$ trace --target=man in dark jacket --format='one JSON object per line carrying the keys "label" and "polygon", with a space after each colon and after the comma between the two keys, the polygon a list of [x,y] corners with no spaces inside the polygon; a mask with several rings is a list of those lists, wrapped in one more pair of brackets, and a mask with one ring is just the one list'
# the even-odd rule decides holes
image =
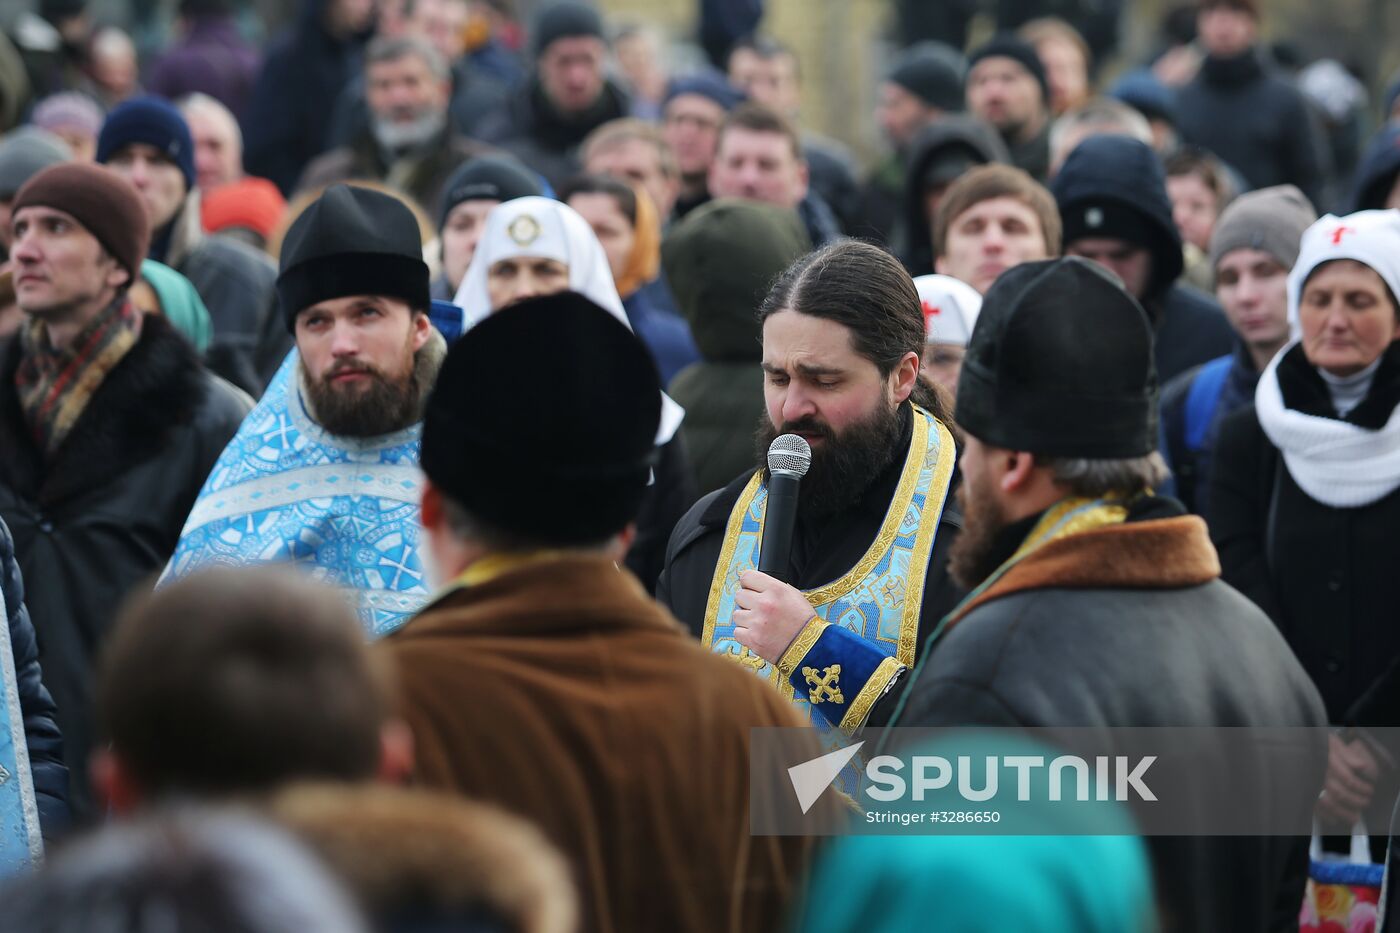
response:
{"label": "man in dark jacket", "polygon": [[41,829],[45,837],[57,837],[71,821],[68,805],[69,775],[63,761],[63,741],[57,724],[54,701],[44,683],[35,630],[26,607],[22,575],[16,558],[13,538],[4,521],[0,518],[0,601],[7,617],[10,650],[13,656],[13,669]]}
{"label": "man in dark jacket", "polygon": [[832,209],[810,184],[810,168],[803,157],[800,139],[793,125],[776,111],[759,104],[744,103],[728,114],[720,130],[715,159],[709,172],[708,189],[712,197],[736,197],[759,201],[794,210],[802,220],[812,244],[820,247],[840,237],[842,232]]}
{"label": "man in dark jacket", "polygon": [[629,96],[606,74],[607,45],[602,19],[596,10],[579,2],[562,2],[544,8],[536,22],[533,41],[537,64],[531,77],[495,113],[483,119],[474,132],[480,139],[506,148],[557,187],[581,170],[578,150],[585,137],[602,123],[630,115]]}
{"label": "man in dark jacket", "polygon": [[872,230],[891,242],[898,224],[906,184],[907,168],[921,131],[951,114],[963,111],[965,107],[963,81],[966,64],[960,53],[939,43],[922,42],[904,51],[896,60],[879,87],[876,120],[890,151],[875,164],[861,192],[862,207],[851,231],[853,235],[868,236]]}
{"label": "man in dark jacket", "polygon": [[1197,33],[1207,55],[1196,77],[1178,91],[1177,108],[1180,132],[1185,141],[1206,148],[1242,174],[1252,188],[1294,183],[1314,204],[1321,203],[1326,177],[1325,152],[1317,123],[1300,91],[1290,81],[1274,72],[1258,46],[1259,16],[1258,0],[1202,0],[1197,20]]}
{"label": "man in dark jacket", "polygon": [[260,57],[257,47],[241,36],[231,0],[181,0],[179,11],[183,35],[164,52],[151,66],[144,85],[149,92],[172,100],[202,92],[221,102],[235,114],[244,114],[258,73]]}
{"label": "man in dark jacket", "polygon": [[720,129],[728,113],[743,100],[742,95],[728,84],[722,76],[707,71],[693,76],[675,78],[669,83],[662,110],[662,134],[676,158],[680,187],[671,219],[677,220],[709,200],[708,176],[716,156]]}
{"label": "man in dark jacket", "polygon": [[1370,142],[1357,170],[1352,201],[1352,211],[1395,208],[1400,206],[1400,122],[1393,121],[1382,128]]}
{"label": "man in dark jacket", "polygon": [[[160,316],[141,316],[126,297],[148,243],[146,210],[133,187],[112,173],[94,165],[54,165],[30,180],[16,197],[13,222],[17,301],[31,321],[0,350],[0,515],[10,527],[27,588],[26,601],[42,645],[46,682],[56,700],[70,774],[87,776],[86,757],[92,743],[91,666],[117,607],[130,589],[158,572],[173,551],[182,524],[211,466],[250,408],[247,398],[203,369],[192,347]],[[90,816],[85,777],[76,777],[72,789],[75,816]]]}
{"label": "man in dark jacket", "polygon": [[771,283],[792,263],[811,248],[805,230],[792,211],[741,199],[720,199],[695,210],[672,228],[662,245],[662,266],[703,359],[677,373],[667,391],[687,412],[681,428],[699,489],[704,494],[720,488],[751,468],[753,461],[752,430],[763,416],[762,336],[755,314]]}
{"label": "man in dark jacket", "polygon": [[733,46],[728,57],[727,72],[730,83],[744,93],[749,100],[771,108],[800,129],[801,154],[809,169],[811,187],[831,209],[844,229],[857,214],[860,192],[856,181],[853,155],[846,146],[835,140],[801,127],[801,69],[797,55],[791,47],[770,36],[751,35],[742,39]]}
{"label": "man in dark jacket", "polygon": [[1297,259],[1303,232],[1317,219],[1314,209],[1294,186],[1281,186],[1247,193],[1230,204],[1215,225],[1210,244],[1210,262],[1218,298],[1236,336],[1232,352],[1183,372],[1163,385],[1161,406],[1163,453],[1173,474],[1175,496],[1193,512],[1206,514],[1205,500],[1219,427],[1226,415],[1252,402],[1261,371],[1290,338],[1286,277]]}
{"label": "man in dark jacket", "polygon": [[1010,158],[1004,143],[992,127],[975,117],[964,114],[948,115],[928,126],[915,136],[906,153],[901,212],[895,230],[894,245],[912,276],[933,273],[935,258],[932,239],[933,221],[945,193],[969,168],[992,163],[1010,164]]}
{"label": "man in dark jacket", "polygon": [[[780,689],[816,727],[854,732],[869,721],[878,701],[906,671],[937,622],[962,596],[944,571],[959,520],[947,506],[957,453],[941,398],[918,374],[926,335],[922,306],[913,282],[894,257],[870,244],[845,239],[800,259],[777,281],[761,306],[765,418],[761,423],[757,464],[724,488],[702,498],[676,526],[656,595],[712,651],[729,657]],[[766,454],[772,439],[791,432],[812,445],[811,465],[802,482],[786,583],[756,570],[767,498]],[[807,697],[824,670],[838,690],[813,704]]]}
{"label": "man in dark jacket", "polygon": [[156,97],[130,99],[109,113],[98,140],[97,160],[131,182],[144,201],[151,230],[148,256],[171,267],[191,281],[209,310],[213,331],[206,357],[210,370],[257,397],[268,379],[257,371],[257,357],[265,319],[274,313],[276,267],[265,253],[231,238],[204,234],[201,215],[201,194],[196,185],[193,138],[182,114],[174,106]]}
{"label": "man in dark jacket", "polygon": [[[1266,615],[1219,579],[1220,567],[1203,521],[1150,491],[1167,476],[1157,452],[1156,395],[1151,326],[1141,308],[1113,277],[1092,263],[1072,258],[1024,264],[1005,273],[987,294],[963,365],[955,417],[967,434],[961,491],[966,527],[954,547],[949,570],[973,594],[953,611],[911,677],[895,720],[901,726],[995,725],[1041,727],[1320,727],[1326,722],[1319,695]],[[1305,837],[1170,837],[1149,838],[1165,928],[1198,931],[1265,931],[1295,925],[1306,877],[1307,843]],[[1283,812],[1306,823],[1321,784],[1322,758],[1318,755],[1314,784],[1290,796],[1259,787],[1260,814]]]}
{"label": "man in dark jacket", "polygon": [[1071,153],[1051,186],[1062,216],[1065,254],[1094,260],[1115,273],[1148,314],[1155,330],[1154,353],[1158,375],[1162,380],[1229,352],[1234,338],[1220,307],[1208,296],[1178,281],[1184,269],[1183,245],[1174,222],[1162,164],[1150,147],[1137,140],[1121,136],[1098,136],[1087,139]]}
{"label": "man in dark jacket", "polygon": [[381,182],[404,192],[433,216],[440,211],[443,187],[456,168],[468,159],[485,153],[486,148],[457,133],[449,112],[450,71],[434,47],[414,37],[376,39],[366,48],[366,97],[369,108],[369,124],[345,145],[321,155],[309,164],[298,185],[298,191],[315,191],[337,182],[365,179]]}
{"label": "man in dark jacket", "polygon": [[1022,40],[1009,35],[996,37],[970,54],[966,85],[968,111],[998,129],[1009,151],[1011,163],[1027,172],[1038,181],[1044,183],[1048,177],[1050,164],[1049,137],[1051,121],[1048,78],[1034,48]]}
{"label": "man in dark jacket", "polygon": [[248,108],[242,119],[245,138],[245,166],[250,174],[270,179],[287,195],[310,160],[327,148],[334,101],[360,68],[360,50],[367,36],[374,7],[364,0],[303,0],[295,25],[271,42]]}
{"label": "man in dark jacket", "polygon": [[[479,122],[497,109],[508,96],[512,83],[507,83],[476,64],[466,49],[468,6],[467,0],[415,0],[410,4],[404,4],[405,14],[400,31],[391,30],[389,20],[381,13],[378,23],[380,37],[412,37],[429,43],[437,52],[449,70],[450,90],[448,109],[452,123],[461,132],[469,136],[474,135]],[[328,143],[333,146],[343,146],[368,129],[370,115],[367,103],[365,74],[361,73],[347,84],[336,103]]]}

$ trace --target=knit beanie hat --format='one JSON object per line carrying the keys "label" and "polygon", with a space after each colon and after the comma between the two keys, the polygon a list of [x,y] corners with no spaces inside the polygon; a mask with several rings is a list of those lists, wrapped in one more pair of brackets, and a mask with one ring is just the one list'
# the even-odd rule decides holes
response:
{"label": "knit beanie hat", "polygon": [[464,163],[451,175],[443,189],[442,201],[437,227],[441,231],[453,209],[463,202],[474,200],[507,201],[526,196],[541,196],[545,194],[541,179],[516,158],[506,155],[493,155],[471,159]]}
{"label": "knit beanie hat", "polygon": [[296,316],[301,310],[330,299],[356,295],[387,296],[404,299],[411,308],[427,312],[430,303],[428,266],[423,262],[420,230],[411,210],[393,195],[338,183],[330,187],[297,218],[288,231],[281,250],[281,267],[276,286],[288,330],[294,330]]}
{"label": "knit beanie hat", "polygon": [[279,189],[267,179],[246,177],[202,193],[200,201],[202,226],[206,232],[214,233],[230,227],[240,227],[255,231],[266,242],[282,220],[287,204]]}
{"label": "knit beanie hat", "polygon": [[135,281],[146,252],[150,234],[148,217],[143,203],[135,188],[123,178],[97,165],[86,163],[64,163],[47,168],[32,177],[16,194],[11,206],[12,215],[27,207],[42,206],[67,213],[92,234],[131,276],[131,282]]}
{"label": "knit beanie hat", "polygon": [[195,187],[194,145],[188,125],[180,111],[165,99],[147,96],[135,98],[122,103],[109,113],[98,138],[96,161],[106,163],[119,150],[130,144],[144,144],[154,147],[179,168],[185,178],[187,191]]}
{"label": "knit beanie hat", "polygon": [[1048,79],[1044,66],[1033,46],[1027,42],[1011,34],[1001,34],[993,38],[970,54],[968,58],[968,70],[969,74],[984,58],[1003,57],[1012,59],[1024,67],[1038,83],[1042,92],[1042,100],[1047,103],[1050,99]]}
{"label": "knit beanie hat", "polygon": [[61,139],[44,130],[33,128],[22,128],[4,136],[0,143],[0,200],[9,200],[33,176],[49,166],[69,161],[74,156]]}
{"label": "knit beanie hat", "polygon": [[1280,185],[1249,192],[1234,200],[1218,218],[1211,236],[1209,258],[1213,269],[1228,252],[1239,249],[1255,249],[1268,253],[1285,269],[1291,269],[1296,264],[1302,235],[1317,218],[1316,211],[1303,193],[1293,185]]}
{"label": "knit beanie hat", "polygon": [[51,132],[62,130],[73,130],[95,138],[100,131],[104,121],[103,109],[90,98],[83,94],[75,92],[62,92],[48,96],[36,104],[31,115],[31,121],[34,125]]}
{"label": "knit beanie hat", "polygon": [[559,39],[573,37],[591,37],[605,40],[606,36],[602,19],[597,10],[588,4],[565,0],[546,7],[536,19],[533,42],[534,55],[538,57],[551,44]]}
{"label": "knit beanie hat", "polygon": [[950,46],[934,41],[923,41],[912,46],[901,54],[887,75],[887,80],[898,85],[923,100],[927,105],[946,111],[959,112],[965,109],[964,82],[966,64],[961,54]]}
{"label": "knit beanie hat", "polygon": [[668,84],[663,100],[663,108],[676,98],[685,95],[692,94],[708,98],[727,112],[745,100],[744,93],[730,85],[725,77],[711,70],[705,70],[691,74],[674,77]]}

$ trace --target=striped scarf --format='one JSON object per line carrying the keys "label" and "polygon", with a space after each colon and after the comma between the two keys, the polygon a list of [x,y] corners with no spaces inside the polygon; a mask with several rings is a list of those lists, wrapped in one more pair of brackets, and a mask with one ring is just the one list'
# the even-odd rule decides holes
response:
{"label": "striped scarf", "polygon": [[107,375],[136,343],[140,335],[142,315],[123,294],[85,327],[67,348],[55,349],[50,345],[44,323],[34,318],[21,330],[21,360],[15,374],[21,410],[37,445],[48,459],[52,458]]}

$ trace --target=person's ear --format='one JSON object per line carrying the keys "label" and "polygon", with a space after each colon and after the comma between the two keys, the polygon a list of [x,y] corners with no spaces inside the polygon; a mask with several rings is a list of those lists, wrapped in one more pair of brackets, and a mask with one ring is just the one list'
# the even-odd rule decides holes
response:
{"label": "person's ear", "polygon": [[799,201],[806,198],[809,190],[810,178],[810,172],[808,164],[805,160],[799,160],[797,172],[799,188]]}
{"label": "person's ear", "polygon": [[1003,451],[998,455],[1004,458],[1000,474],[999,485],[1004,492],[1013,493],[1027,489],[1033,478],[1036,462],[1034,454],[1022,451]]}
{"label": "person's ear", "polygon": [[135,279],[133,274],[109,255],[108,258],[111,262],[111,266],[105,277],[106,284],[115,290],[123,289],[134,283]]}
{"label": "person's ear", "polygon": [[89,777],[95,799],[105,809],[117,815],[126,815],[135,811],[141,804],[142,796],[137,786],[113,749],[105,747],[94,751],[89,760]]}
{"label": "person's ear", "polygon": [[607,552],[607,557],[620,565],[637,538],[637,529],[636,522],[627,524],[614,538],[612,543]]}
{"label": "person's ear", "polygon": [[444,502],[442,494],[430,480],[425,480],[420,501],[420,523],[427,531],[434,532],[441,528],[445,521],[445,513]]}
{"label": "person's ear", "polygon": [[402,719],[392,718],[384,723],[380,731],[380,760],[375,778],[381,783],[395,785],[406,784],[411,777],[414,769],[414,745],[412,732]]}
{"label": "person's ear", "polygon": [[895,403],[899,404],[910,397],[917,382],[920,369],[920,357],[915,353],[911,351],[904,355],[891,373],[890,379]]}
{"label": "person's ear", "polygon": [[431,336],[432,328],[431,319],[425,311],[413,311],[411,320],[413,349],[415,353],[426,344]]}

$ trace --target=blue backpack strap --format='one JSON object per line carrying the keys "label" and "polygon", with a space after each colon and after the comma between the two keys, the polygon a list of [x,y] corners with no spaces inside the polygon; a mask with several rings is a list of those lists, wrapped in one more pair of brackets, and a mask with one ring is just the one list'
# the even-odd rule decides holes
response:
{"label": "blue backpack strap", "polygon": [[1229,354],[1204,363],[1189,389],[1184,410],[1184,440],[1187,451],[1198,452],[1203,448],[1212,417],[1218,406],[1232,361]]}

